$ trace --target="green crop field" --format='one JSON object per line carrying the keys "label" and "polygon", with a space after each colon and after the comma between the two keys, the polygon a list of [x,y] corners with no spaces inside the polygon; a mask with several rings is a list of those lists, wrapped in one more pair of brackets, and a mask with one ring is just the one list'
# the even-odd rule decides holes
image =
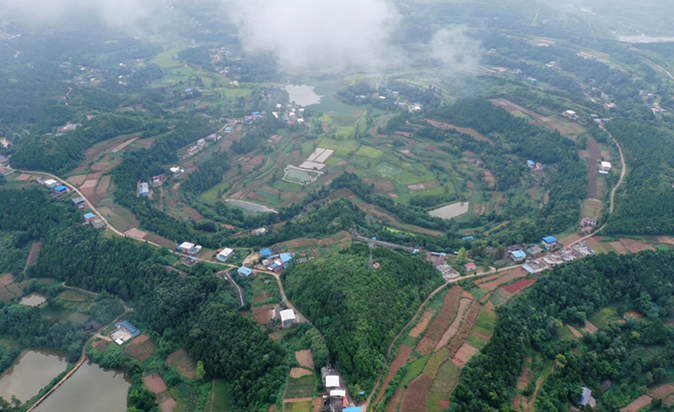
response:
{"label": "green crop field", "polygon": [[313,375],[309,375],[298,378],[293,378],[289,377],[287,381],[285,392],[285,398],[288,399],[296,398],[309,397],[313,395],[314,389],[314,379]]}
{"label": "green crop field", "polygon": [[302,401],[300,402],[288,402],[284,403],[283,408],[283,412],[312,412],[312,401]]}
{"label": "green crop field", "polygon": [[393,177],[401,174],[406,173],[405,170],[385,161],[383,161],[377,165],[374,169],[375,172],[385,177]]}
{"label": "green crop field", "polygon": [[341,140],[341,141],[330,139],[326,137],[320,140],[318,147],[335,150],[335,154],[342,156],[350,155],[354,152],[360,147],[360,143],[355,140]]}
{"label": "green crop field", "polygon": [[471,333],[468,338],[467,342],[472,346],[478,349],[482,349],[487,343],[487,339],[481,337]]}
{"label": "green crop field", "polygon": [[422,373],[429,376],[434,377],[439,365],[446,360],[448,355],[446,347],[442,347],[439,351],[434,353],[428,361],[425,366]]}
{"label": "green crop field", "polygon": [[221,182],[210,189],[202,193],[200,197],[205,200],[210,200],[212,201],[217,199],[220,192],[224,193],[231,185],[225,182]]}
{"label": "green crop field", "polygon": [[493,332],[493,326],[495,321],[498,316],[496,312],[483,308],[482,308],[480,312],[477,320],[475,326],[481,328],[489,332],[482,334],[489,335]]}
{"label": "green crop field", "polygon": [[454,364],[450,359],[440,365],[433,383],[429,391],[430,394],[449,394],[454,388],[458,380],[461,370],[459,367]]}
{"label": "green crop field", "polygon": [[178,60],[174,60],[173,56],[177,54],[180,50],[176,49],[171,49],[173,50],[168,50],[164,52],[160,53],[151,60],[150,63],[156,64],[160,66],[161,68],[165,70],[169,69],[183,66],[183,63]]}
{"label": "green crop field", "polygon": [[420,358],[409,364],[407,372],[401,381],[400,386],[404,386],[421,374],[425,366],[429,359],[430,359],[431,355],[430,354]]}
{"label": "green crop field", "polygon": [[615,309],[611,307],[607,307],[589,316],[589,321],[596,326],[600,328],[607,328],[609,323],[608,319],[616,314]]}
{"label": "green crop field", "polygon": [[227,384],[221,380],[217,379],[213,380],[211,392],[209,394],[206,406],[204,410],[206,412],[228,412],[230,407],[229,402],[229,388]]}

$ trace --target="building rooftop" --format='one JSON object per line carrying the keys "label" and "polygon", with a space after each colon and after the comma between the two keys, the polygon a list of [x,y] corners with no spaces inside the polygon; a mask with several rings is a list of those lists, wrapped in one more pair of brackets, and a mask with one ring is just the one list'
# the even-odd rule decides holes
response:
{"label": "building rooftop", "polygon": [[524,258],[526,257],[526,253],[524,251],[520,250],[516,250],[511,252],[512,256],[517,259]]}
{"label": "building rooftop", "polygon": [[187,242],[183,242],[182,244],[178,246],[178,249],[181,250],[189,250],[193,249],[195,245],[193,243]]}
{"label": "building rooftop", "polygon": [[87,220],[91,219],[95,217],[95,214],[93,213],[86,213],[84,216],[85,219]]}
{"label": "building rooftop", "polygon": [[252,273],[252,269],[248,268],[249,267],[242,266],[236,271],[239,273],[248,276],[246,275],[250,275]]}
{"label": "building rooftop", "polygon": [[578,401],[578,405],[585,406],[590,400],[592,391],[586,387],[582,387],[582,393]]}
{"label": "building rooftop", "polygon": [[292,255],[289,253],[282,253],[280,256],[282,263],[286,263],[292,260]]}
{"label": "building rooftop", "polygon": [[266,249],[261,249],[259,252],[262,256],[269,257],[273,254],[272,253],[269,248],[264,248]]}
{"label": "building rooftop", "polygon": [[293,320],[293,322],[296,318],[295,314],[293,310],[294,309],[288,309],[280,312],[281,321],[284,322],[288,320]]}
{"label": "building rooftop", "polygon": [[549,244],[550,243],[558,242],[557,241],[557,239],[553,236],[542,237],[542,241]]}
{"label": "building rooftop", "polygon": [[335,375],[330,375],[325,377],[325,387],[328,388],[339,388],[340,386],[340,380],[339,376]]}
{"label": "building rooftop", "polygon": [[57,192],[65,192],[67,189],[67,187],[63,185],[60,185],[56,187],[53,189]]}

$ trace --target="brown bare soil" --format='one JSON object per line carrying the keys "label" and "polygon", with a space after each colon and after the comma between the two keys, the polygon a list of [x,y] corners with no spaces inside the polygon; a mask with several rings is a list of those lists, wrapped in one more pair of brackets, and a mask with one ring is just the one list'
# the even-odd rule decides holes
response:
{"label": "brown bare soil", "polygon": [[495,310],[496,308],[494,304],[490,301],[489,301],[483,306],[487,309],[491,310]]}
{"label": "brown bare soil", "polygon": [[389,371],[385,378],[378,397],[374,404],[376,404],[380,401],[389,383],[399,368],[403,366],[406,362],[409,356],[412,351],[412,347],[405,345],[400,345],[397,352],[396,358],[391,363],[389,367]]}
{"label": "brown bare soil", "polygon": [[615,242],[609,242],[609,245],[619,254],[626,254],[628,251],[623,244],[617,241],[613,241]]}
{"label": "brown bare soil", "polygon": [[582,236],[577,234],[573,234],[571,235],[566,237],[558,241],[563,245],[568,245],[582,238]]}
{"label": "brown bare soil", "polygon": [[12,273],[8,273],[3,275],[0,278],[0,286],[5,286],[10,284],[14,282],[16,278],[15,277]]}
{"label": "brown bare soil", "polygon": [[434,379],[432,376],[422,375],[410,382],[407,389],[404,394],[400,410],[400,412],[422,412],[426,411],[426,396],[432,384]]}
{"label": "brown bare soil", "polygon": [[135,143],[144,147],[149,147],[154,143],[155,139],[153,138],[148,138],[144,139],[136,140],[136,142]]}
{"label": "brown bare soil", "polygon": [[457,333],[452,339],[447,347],[449,352],[449,357],[454,357],[468,337],[476,321],[482,306],[475,302],[470,307]]}
{"label": "brown bare soil", "polygon": [[460,287],[454,286],[448,291],[443,300],[443,304],[440,311],[433,320],[427,330],[423,337],[419,342],[415,350],[418,354],[425,355],[433,351],[447,329],[458,313],[460,296],[463,291]]}
{"label": "brown bare soil", "polygon": [[624,238],[620,238],[620,243],[628,250],[633,253],[636,253],[647,250],[655,250],[654,246],[641,241],[632,239]]}
{"label": "brown bare soil", "polygon": [[511,294],[515,294],[518,291],[526,288],[533,284],[536,280],[537,279],[532,278],[528,279],[521,280],[509,285],[502,286],[502,288]]}
{"label": "brown bare soil", "polygon": [[123,160],[123,156],[122,158],[121,156],[116,158],[102,170],[100,172],[104,174],[109,172],[113,169],[121,164]]}
{"label": "brown bare soil", "polygon": [[449,327],[440,340],[436,346],[436,350],[438,350],[442,347],[447,345],[448,343],[454,336],[458,331],[465,312],[472,300],[468,299],[461,299],[458,312],[456,317],[453,322]]}
{"label": "brown bare soil", "polygon": [[38,259],[40,250],[42,246],[42,242],[38,241],[32,245],[27,261],[26,266],[31,266],[36,264]]}
{"label": "brown bare soil", "polygon": [[186,378],[192,380],[196,379],[196,364],[189,356],[187,352],[183,349],[180,349],[175,352],[169,355],[167,359],[169,365],[173,366]]}
{"label": "brown bare soil", "polygon": [[453,129],[458,131],[462,133],[468,134],[476,140],[481,141],[487,141],[492,145],[496,144],[492,140],[484,136],[478,132],[471,128],[467,128],[459,127],[446,123],[441,122],[428,119],[426,119],[427,122],[438,129],[445,130]]}
{"label": "brown bare soil", "polygon": [[674,394],[674,384],[668,383],[669,384],[664,384],[651,389],[647,393],[650,397],[664,399],[673,394]]}
{"label": "brown bare soil", "polygon": [[271,316],[272,306],[268,305],[265,305],[260,307],[254,307],[252,311],[253,312],[253,316],[258,324],[263,325],[271,320]]}
{"label": "brown bare soil", "polygon": [[124,351],[129,354],[129,356],[137,360],[142,363],[148,360],[154,353],[156,349],[155,345],[150,341],[148,335],[144,334],[133,340],[129,346]]}
{"label": "brown bare soil", "polygon": [[183,209],[186,213],[187,212],[191,219],[195,221],[196,222],[203,220],[203,216],[195,209],[191,207],[187,206],[184,206]]}
{"label": "brown bare soil", "polygon": [[478,351],[476,348],[466,343],[460,347],[460,348],[452,359],[452,362],[459,367],[463,367]]}
{"label": "brown bare soil", "polygon": [[96,193],[100,195],[101,194],[105,194],[109,188],[111,177],[110,175],[106,175],[101,178],[96,188]]}
{"label": "brown bare soil", "polygon": [[474,282],[477,286],[481,286],[481,284],[485,283],[498,278],[499,277],[503,275],[499,273],[499,274],[492,275],[485,277],[479,279]]}
{"label": "brown bare soil", "polygon": [[176,400],[167,393],[168,396],[160,402],[158,398],[158,404],[161,411],[162,412],[172,412],[177,405],[177,404]]}
{"label": "brown bare soil", "polygon": [[167,390],[167,387],[162,377],[158,373],[154,373],[154,374],[147,376],[143,378],[143,382],[147,389],[148,389],[154,393],[158,394]]}
{"label": "brown bare soil", "polygon": [[515,410],[520,411],[520,402],[521,396],[522,395],[518,394],[513,398],[512,403],[512,405]]}
{"label": "brown bare soil", "polygon": [[585,326],[585,328],[584,328],[588,333],[593,334],[598,331],[598,327],[588,321],[586,321]]}
{"label": "brown bare soil", "polygon": [[116,153],[124,149],[124,148],[132,143],[138,139],[138,137],[134,137],[134,138],[128,140],[120,144],[113,149],[112,148],[111,153]]}
{"label": "brown bare soil", "polygon": [[16,180],[23,181],[29,180],[32,176],[32,174],[30,174],[22,173]]}
{"label": "brown bare soil", "polygon": [[295,357],[297,361],[300,365],[308,368],[312,370],[314,369],[314,364],[312,356],[312,353],[310,349],[306,349],[308,350],[304,350],[295,352]]}
{"label": "brown bare soil", "polygon": [[639,397],[635,400],[626,406],[620,409],[620,412],[636,412],[641,409],[650,404],[653,399],[649,396],[645,394]]}
{"label": "brown bare soil", "polygon": [[105,353],[107,345],[107,341],[103,340],[98,340],[92,345],[96,348],[95,349],[102,353]]}
{"label": "brown bare soil", "polygon": [[400,400],[400,395],[402,391],[402,389],[400,388],[396,390],[396,391],[384,410],[384,412],[394,412],[397,410],[398,404]]}
{"label": "brown bare soil", "polygon": [[295,367],[297,368],[292,368],[290,372],[290,377],[293,378],[300,378],[304,376],[312,375],[314,373],[313,372],[304,368],[299,368]]}
{"label": "brown bare soil", "polygon": [[433,316],[436,312],[436,310],[430,307],[427,307],[424,312],[421,318],[415,326],[409,333],[409,336],[416,338],[423,332]]}
{"label": "brown bare soil", "polygon": [[155,234],[148,233],[145,237],[145,239],[163,246],[167,246],[170,250],[171,249],[175,247],[175,243]]}
{"label": "brown bare soil", "polygon": [[86,175],[78,175],[76,176],[72,176],[67,179],[68,182],[75,186],[79,186],[82,184],[86,181]]}
{"label": "brown bare soil", "polygon": [[138,239],[142,240],[143,239],[149,234],[136,228],[132,228],[123,233],[127,236]]}
{"label": "brown bare soil", "polygon": [[482,284],[481,287],[487,287],[490,291],[495,289],[499,286],[517,278],[525,276],[528,273],[519,267],[510,270],[504,275],[499,278]]}

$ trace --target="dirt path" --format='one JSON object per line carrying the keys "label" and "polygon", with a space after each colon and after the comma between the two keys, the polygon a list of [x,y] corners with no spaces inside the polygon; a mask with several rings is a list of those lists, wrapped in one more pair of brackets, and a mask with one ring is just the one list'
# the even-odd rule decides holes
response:
{"label": "dirt path", "polygon": [[[101,336],[97,333],[87,340],[84,345],[82,351],[81,358],[71,371],[58,382],[44,395],[39,399],[29,408],[24,412],[31,412],[35,408],[50,395],[78,370],[81,365],[88,359],[86,355],[86,350],[89,344],[98,337]],[[124,306],[124,312],[103,328],[106,328],[115,323],[127,313],[133,310]]]}
{"label": "dirt path", "polygon": [[63,287],[67,289],[74,290],[90,294],[95,295],[93,296],[98,296],[98,293],[97,293],[80,288],[75,287],[67,286],[64,281],[62,284]]}
{"label": "dirt path", "polygon": [[644,60],[652,64],[657,67],[665,73],[672,79],[674,79],[674,76],[668,71],[658,64],[648,59],[644,58]]}
{"label": "dirt path", "polygon": [[218,277],[224,280],[228,280],[235,288],[236,289],[238,298],[241,306],[244,306],[245,304],[244,294],[241,288],[232,278],[229,272],[230,271],[225,270],[217,273]]}
{"label": "dirt path", "polygon": [[530,412],[535,411],[534,407],[537,394],[545,379],[553,373],[555,369],[556,364],[553,364],[552,368],[549,374],[539,377],[536,382],[536,387],[534,392],[531,396],[528,403],[524,403],[524,412]]}

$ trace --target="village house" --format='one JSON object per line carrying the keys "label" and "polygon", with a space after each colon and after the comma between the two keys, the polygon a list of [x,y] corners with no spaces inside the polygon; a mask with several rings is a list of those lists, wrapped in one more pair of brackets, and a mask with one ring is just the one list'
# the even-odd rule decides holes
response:
{"label": "village house", "polygon": [[185,242],[175,248],[182,253],[186,254],[193,255],[199,252],[202,248],[202,246],[193,244],[189,242]]}
{"label": "village house", "polygon": [[471,272],[476,270],[477,268],[476,264],[472,262],[470,262],[466,264],[465,263],[464,267],[466,271],[467,272]]}
{"label": "village house", "polygon": [[47,179],[43,181],[42,184],[51,189],[53,189],[60,185],[58,183],[56,180],[52,179]]}
{"label": "village house", "polygon": [[68,190],[66,186],[64,185],[61,185],[54,187],[54,191],[58,193],[67,193]]}
{"label": "village house", "polygon": [[166,179],[166,175],[162,173],[162,174],[157,175],[152,177],[152,185],[156,187],[157,186],[161,186],[165,180]]}
{"label": "village house", "polygon": [[260,236],[266,234],[267,230],[266,228],[262,227],[260,228],[258,228],[251,231],[251,234],[255,236]]}
{"label": "village house", "polygon": [[181,258],[180,263],[188,267],[192,267],[193,266],[200,261],[199,259],[193,256],[185,256]]}
{"label": "village house", "polygon": [[582,387],[582,393],[578,401],[579,406],[584,406],[588,405],[593,408],[596,406],[596,401],[592,396],[592,392],[589,388],[585,387]]}
{"label": "village house", "polygon": [[217,254],[217,259],[222,262],[225,262],[233,255],[234,251],[233,249],[229,248],[225,248]]}
{"label": "village house", "polygon": [[83,198],[79,197],[75,197],[77,198],[73,198],[72,200],[75,206],[79,208],[77,209],[81,209],[85,207],[86,205],[86,204]]}
{"label": "village house", "polygon": [[0,155],[0,165],[5,166],[8,164],[9,160],[6,156],[2,155]]}
{"label": "village house", "polygon": [[292,327],[296,320],[296,317],[294,312],[293,309],[287,309],[285,310],[284,310],[279,313],[282,325],[283,328],[286,329]]}
{"label": "village house", "polygon": [[174,178],[179,176],[183,174],[184,173],[184,169],[179,167],[171,167],[170,170],[172,173]]}
{"label": "village house", "polygon": [[140,330],[133,325],[129,321],[124,320],[115,324],[117,329],[108,336],[115,342],[119,345],[121,345],[125,342],[132,339],[140,334]]}
{"label": "village house", "polygon": [[511,258],[512,256],[513,261],[518,262],[519,262],[523,261],[526,257],[526,253],[524,251],[520,250],[515,250],[510,252]]}
{"label": "village house", "polygon": [[146,182],[141,182],[139,186],[139,195],[144,196],[148,196],[149,194],[149,184]]}
{"label": "village house", "polygon": [[544,246],[547,250],[550,250],[554,248],[558,245],[558,243],[557,239],[553,236],[548,236],[543,238],[542,237],[542,241]]}
{"label": "village house", "polygon": [[610,162],[602,161],[601,164],[601,166],[599,170],[599,174],[606,175],[608,175],[612,167]]}
{"label": "village house", "polygon": [[252,269],[249,268],[245,266],[241,266],[243,267],[238,268],[237,273],[242,276],[245,277],[250,277],[253,273]]}

